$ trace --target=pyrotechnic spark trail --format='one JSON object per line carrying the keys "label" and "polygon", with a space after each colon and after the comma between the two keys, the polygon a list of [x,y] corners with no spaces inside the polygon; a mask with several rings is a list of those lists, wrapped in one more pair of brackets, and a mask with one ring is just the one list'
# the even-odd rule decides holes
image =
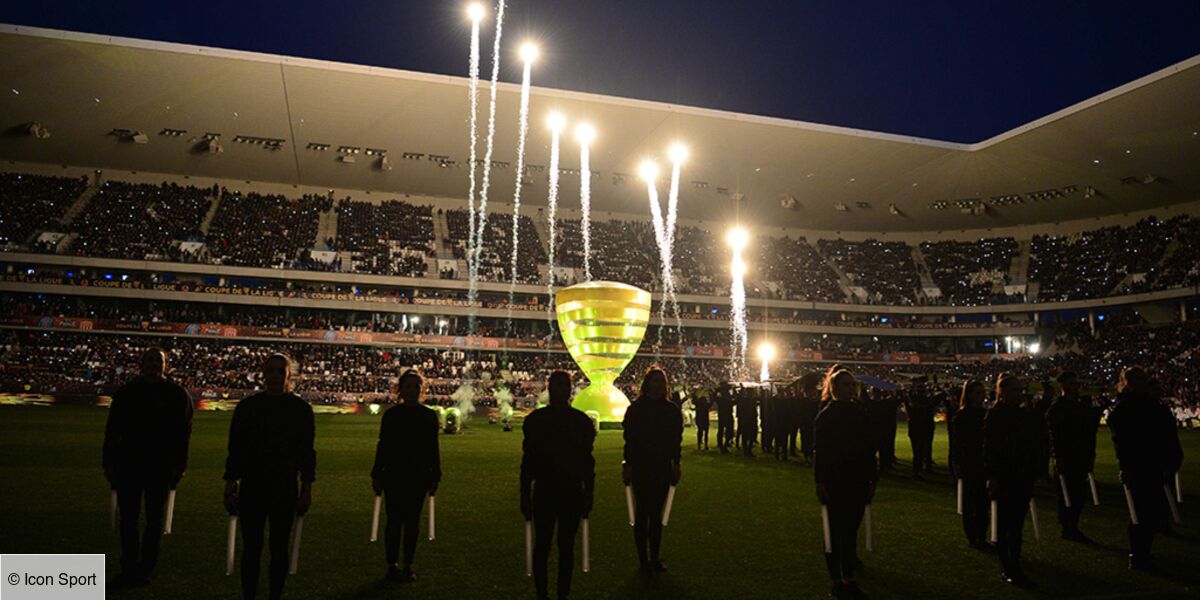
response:
{"label": "pyrotechnic spark trail", "polygon": [[661,352],[663,331],[665,327],[666,309],[669,300],[670,294],[674,287],[672,271],[670,267],[670,257],[666,239],[664,219],[661,210],[657,188],[658,166],[652,161],[646,160],[639,167],[639,176],[646,182],[648,198],[652,219],[652,224],[656,243],[659,251],[663,292],[659,302],[659,316],[660,322],[657,332],[657,344]]}
{"label": "pyrotechnic spark trail", "polygon": [[745,304],[744,278],[746,267],[742,259],[742,253],[748,243],[748,234],[742,228],[734,228],[727,236],[727,241],[732,250],[731,273],[731,343],[732,355],[731,376],[740,378],[745,376],[746,356],[748,342],[747,338]]}
{"label": "pyrotechnic spark trail", "polygon": [[512,321],[512,308],[514,300],[515,288],[518,278],[518,263],[520,208],[521,195],[524,172],[525,147],[528,127],[528,118],[531,72],[532,63],[537,58],[537,47],[527,43],[521,47],[521,54],[524,64],[520,101],[517,167],[513,201],[511,271],[506,324],[506,329],[511,335]]}
{"label": "pyrotechnic spark trail", "polygon": [[[494,147],[496,103],[500,65],[500,53],[503,23],[506,0],[499,0],[496,15],[495,37],[493,41],[492,64],[488,126],[484,163],[484,169],[478,208],[477,228],[469,232],[468,248],[469,280],[468,300],[473,308],[477,295],[479,258],[482,248],[484,232],[486,228],[488,195],[489,191],[491,165]],[[476,325],[473,318],[469,331],[474,334]]]}
{"label": "pyrotechnic spark trail", "polygon": [[687,150],[682,144],[674,144],[669,151],[672,162],[672,174],[669,191],[668,206],[664,235],[666,252],[665,269],[670,276],[667,280],[667,293],[669,297],[673,314],[675,318],[677,342],[682,342],[682,325],[676,291],[676,283],[673,276],[673,246],[675,237],[677,208],[679,195],[679,185],[681,173],[681,165],[687,157]]}
{"label": "pyrotechnic spark trail", "polygon": [[[473,4],[467,9],[472,22],[469,62],[470,132],[469,167],[470,184],[468,197],[469,223],[468,253],[472,247],[476,216],[475,198],[477,181],[476,173],[477,165],[477,137],[478,90],[480,61],[480,24],[484,10],[482,4]],[[474,332],[476,315],[473,310],[470,315],[470,320],[469,330]],[[468,254],[468,275],[471,280],[470,288],[474,289],[475,280],[471,277],[470,259]]]}
{"label": "pyrotechnic spark trail", "polygon": [[581,230],[583,246],[584,269],[586,282],[592,280],[590,264],[590,198],[591,192],[590,187],[590,145],[594,138],[595,132],[591,126],[585,123],[576,128],[576,137],[580,144],[580,190],[581,212]]}
{"label": "pyrotechnic spark trail", "polygon": [[547,318],[550,332],[552,336],[555,330],[554,307],[554,288],[555,278],[554,273],[556,238],[556,217],[559,183],[559,161],[561,133],[565,127],[565,119],[561,114],[555,113],[550,115],[549,122],[552,134],[548,194],[548,228],[549,246],[548,251],[549,273],[547,288],[548,301],[547,312]]}

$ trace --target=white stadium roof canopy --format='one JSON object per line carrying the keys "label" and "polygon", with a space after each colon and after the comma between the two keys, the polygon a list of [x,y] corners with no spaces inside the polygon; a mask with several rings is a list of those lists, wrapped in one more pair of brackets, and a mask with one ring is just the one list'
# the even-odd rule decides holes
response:
{"label": "white stadium roof canopy", "polygon": [[[665,195],[668,145],[679,140],[691,149],[682,177],[680,213],[683,218],[724,222],[736,218],[755,224],[835,231],[891,231],[980,229],[1092,217],[1200,200],[1200,60],[1200,55],[985,141],[962,144],[661,103],[540,88],[533,89],[524,204],[545,204],[550,137],[546,116],[561,111],[571,123],[591,122],[599,133],[592,149],[593,211],[647,214],[645,185],[636,178],[638,162],[650,156],[661,162]],[[468,186],[468,81],[462,78],[194,46],[0,25],[0,159],[466,199]],[[509,203],[514,189],[519,85],[500,85],[491,203]],[[562,206],[578,207],[578,145],[564,134]],[[222,153],[202,152],[200,138],[219,133]],[[385,150],[392,169],[385,171],[367,149]],[[480,124],[486,124],[487,82],[480,87]],[[361,149],[353,164],[338,159],[341,147]],[[133,143],[113,131],[144,132],[147,143]],[[51,136],[42,140],[27,131],[33,121],[45,127]],[[282,147],[273,151],[265,140],[279,140]]]}

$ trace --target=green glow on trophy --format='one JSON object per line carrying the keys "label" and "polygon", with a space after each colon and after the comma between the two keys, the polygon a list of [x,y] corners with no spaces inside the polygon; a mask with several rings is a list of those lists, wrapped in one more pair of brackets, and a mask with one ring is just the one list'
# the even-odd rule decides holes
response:
{"label": "green glow on trophy", "polygon": [[556,295],[556,311],[561,336],[568,351],[590,382],[589,386],[575,396],[573,407],[586,412],[595,411],[601,423],[621,422],[630,401],[613,383],[632,359],[640,346],[648,324],[651,306],[651,293],[623,283],[604,281],[591,281],[559,290]]}

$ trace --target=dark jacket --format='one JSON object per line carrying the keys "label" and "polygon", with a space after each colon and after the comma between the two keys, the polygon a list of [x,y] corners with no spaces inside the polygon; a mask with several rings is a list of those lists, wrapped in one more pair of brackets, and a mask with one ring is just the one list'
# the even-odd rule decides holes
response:
{"label": "dark jacket", "polygon": [[121,387],[114,395],[108,416],[103,445],[102,467],[116,471],[163,475],[186,471],[194,405],[185,389],[170,380],[155,382],[139,377]]}
{"label": "dark jacket", "polygon": [[295,481],[297,474],[305,483],[315,480],[315,425],[311,406],[295,394],[270,395],[264,391],[239,401],[230,425],[227,457],[224,477],[225,481],[244,480]]}
{"label": "dark jacket", "polygon": [[547,488],[556,491],[593,493],[595,474],[595,463],[593,449],[596,432],[589,417],[581,411],[564,404],[547,406],[534,411],[525,419],[523,429],[524,435],[520,479],[522,494],[528,496],[535,482],[540,490]]}
{"label": "dark jacket", "polygon": [[1018,486],[1017,489],[1032,489],[1033,482],[1042,470],[1038,463],[1044,456],[1040,446],[1041,432],[1044,428],[1037,412],[1005,404],[997,404],[988,410],[983,422],[983,465],[985,477]]}
{"label": "dark jacket", "polygon": [[712,407],[712,402],[707,395],[697,395],[692,401],[695,412],[695,419],[699,422],[707,422],[710,418],[710,411]]}
{"label": "dark jacket", "polygon": [[1046,423],[1048,428],[1051,454],[1059,471],[1065,474],[1080,475],[1093,471],[1095,457],[1096,435],[1096,412],[1077,398],[1059,397],[1049,406],[1045,414]]}
{"label": "dark jacket", "polygon": [[1152,396],[1123,392],[1117,395],[1117,404],[1109,414],[1108,422],[1120,468],[1128,483],[1156,483],[1169,474],[1179,471],[1183,458],[1183,454],[1174,417],[1168,408]]}
{"label": "dark jacket", "polygon": [[969,407],[956,412],[950,423],[951,455],[952,461],[960,476],[965,479],[977,479],[984,477],[983,438],[983,430],[986,411],[981,408],[973,408]]}
{"label": "dark jacket", "polygon": [[400,404],[387,409],[382,419],[374,464],[371,474],[372,478],[382,480],[385,486],[414,483],[421,486],[427,486],[441,481],[439,438],[439,421],[436,411],[421,404]]}
{"label": "dark jacket", "polygon": [[632,403],[626,412],[623,420],[624,434],[624,460],[632,469],[634,479],[640,481],[658,481],[672,477],[672,467],[680,461],[683,426],[682,412],[675,405],[665,400],[655,400],[642,396]]}
{"label": "dark jacket", "polygon": [[869,485],[877,479],[877,467],[875,459],[875,450],[865,409],[859,402],[833,400],[825,403],[815,419],[814,462],[814,478],[816,483],[825,485],[833,502],[841,501],[865,503],[868,499]]}
{"label": "dark jacket", "polygon": [[716,398],[715,402],[718,414],[718,420],[724,421],[727,420],[732,422],[734,415],[734,409],[735,401],[731,394],[728,390],[722,390],[717,392]]}
{"label": "dark jacket", "polygon": [[913,391],[904,402],[908,419],[908,434],[910,438],[917,436],[932,436],[934,429],[935,407],[934,401],[925,391]]}

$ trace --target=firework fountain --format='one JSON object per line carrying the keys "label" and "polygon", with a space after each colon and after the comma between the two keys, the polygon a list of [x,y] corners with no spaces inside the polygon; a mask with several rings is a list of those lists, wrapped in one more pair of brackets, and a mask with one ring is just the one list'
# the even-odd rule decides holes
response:
{"label": "firework fountain", "polygon": [[520,48],[520,54],[524,64],[520,99],[517,166],[513,202],[511,262],[510,268],[511,272],[506,323],[506,329],[511,335],[512,321],[512,307],[514,300],[515,286],[518,280],[518,265],[520,207],[524,168],[525,148],[527,135],[531,73],[532,65],[538,54],[537,46],[527,42]]}
{"label": "firework fountain", "polygon": [[[468,301],[473,305],[477,297],[479,258],[482,249],[484,232],[486,228],[488,195],[489,191],[491,166],[494,147],[496,103],[500,65],[500,55],[502,31],[506,0],[499,0],[496,15],[495,35],[493,40],[492,67],[488,124],[488,134],[486,140],[483,174],[475,223],[468,233]],[[475,331],[476,325],[474,315],[470,321],[471,334]]]}
{"label": "firework fountain", "polygon": [[746,313],[744,279],[746,267],[741,255],[749,241],[748,233],[743,229],[739,227],[729,231],[726,240],[732,251],[731,270],[731,346],[732,354],[731,375],[736,378],[745,377],[746,355],[748,345],[746,323]]}
{"label": "firework fountain", "polygon": [[673,273],[671,267],[671,257],[665,230],[666,226],[662,214],[657,187],[657,180],[659,172],[657,164],[650,160],[645,160],[639,167],[639,177],[645,181],[652,220],[652,224],[656,242],[659,252],[663,293],[659,303],[659,316],[660,324],[657,331],[657,344],[660,349],[662,345],[662,334],[664,327],[668,299],[674,288],[673,281]]}
{"label": "firework fountain", "polygon": [[580,191],[581,213],[581,231],[583,246],[585,281],[592,281],[590,262],[590,218],[591,174],[589,157],[591,144],[595,137],[595,130],[590,124],[584,123],[578,126],[575,131],[576,138],[580,146]]}
{"label": "firework fountain", "polygon": [[671,309],[675,319],[677,343],[682,340],[682,327],[676,291],[676,284],[673,273],[673,250],[676,227],[676,220],[682,163],[686,160],[688,153],[687,148],[681,144],[675,143],[669,150],[669,157],[672,162],[672,171],[668,199],[668,208],[665,225],[666,257],[666,264],[664,268],[672,275],[667,283],[667,294],[670,300]]}
{"label": "firework fountain", "polygon": [[[468,6],[468,15],[472,22],[469,62],[470,131],[469,168],[470,185],[468,196],[469,228],[468,251],[470,253],[476,216],[475,199],[477,180],[477,134],[478,92],[480,61],[480,24],[485,12],[483,5],[476,3]],[[470,316],[470,331],[475,329],[475,316],[472,312]],[[470,282],[471,286],[469,293],[473,299],[475,279],[471,278]],[[468,264],[470,259],[468,254]]]}
{"label": "firework fountain", "polygon": [[556,239],[556,218],[559,184],[559,162],[561,133],[565,129],[566,123],[565,117],[559,113],[552,113],[549,117],[548,122],[551,132],[551,150],[549,170],[548,199],[547,215],[548,219],[548,262],[549,268],[547,288],[547,319],[551,336],[554,332],[556,323],[553,311],[554,303],[554,292],[555,276],[554,272]]}

